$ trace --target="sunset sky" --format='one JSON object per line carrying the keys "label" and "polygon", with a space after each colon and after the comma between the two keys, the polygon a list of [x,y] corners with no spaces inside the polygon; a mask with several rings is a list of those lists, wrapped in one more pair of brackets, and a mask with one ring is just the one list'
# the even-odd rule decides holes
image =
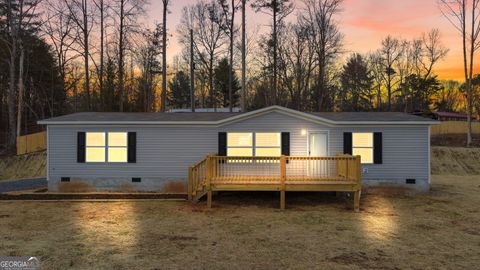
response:
{"label": "sunset sky", "polygon": [[[436,0],[345,0],[343,4],[343,11],[338,18],[341,30],[345,36],[345,47],[348,52],[355,52],[366,53],[380,47],[381,40],[389,34],[401,38],[410,39],[421,36],[425,32],[437,27],[441,32],[442,42],[450,50],[446,58],[437,65],[435,72],[442,79],[453,79],[462,80],[463,76],[462,68],[463,64],[460,35],[457,31],[443,16],[440,11]],[[170,0],[171,3],[167,26],[171,34],[169,46],[169,58],[178,53],[179,49],[176,34],[176,27],[180,21],[182,8],[186,5],[193,3],[197,0]],[[256,14],[249,7],[247,15],[247,27],[252,33],[255,27],[260,27],[259,32],[268,30],[269,17],[262,14]],[[161,21],[162,9],[160,0],[151,0],[151,6],[148,16],[150,22]],[[302,1],[297,0],[295,3],[297,8],[295,12],[301,12]],[[289,20],[294,20],[294,14],[291,14]]]}

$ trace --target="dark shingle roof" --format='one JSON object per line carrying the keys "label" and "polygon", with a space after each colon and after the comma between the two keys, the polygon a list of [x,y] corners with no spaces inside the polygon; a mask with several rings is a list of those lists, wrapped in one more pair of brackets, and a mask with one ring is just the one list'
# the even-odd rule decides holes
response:
{"label": "dark shingle roof", "polygon": [[431,119],[426,118],[405,113],[397,112],[309,112],[309,114],[320,117],[330,120],[335,121],[347,121],[351,122],[362,121],[387,122],[405,121],[412,122],[419,122],[430,121]]}
{"label": "dark shingle roof", "polygon": [[216,121],[228,118],[240,114],[240,113],[209,112],[190,113],[162,113],[154,112],[150,113],[134,112],[80,112],[47,119],[45,120],[49,122],[79,122],[83,121],[102,122],[119,122],[142,121],[157,121],[161,122],[186,121]]}
{"label": "dark shingle roof", "polygon": [[[165,113],[151,112],[153,113],[107,112],[85,112],[77,113],[61,116],[39,121],[40,124],[60,124],[93,123],[106,124],[113,123],[126,123],[131,124],[152,123],[154,124],[158,122],[165,123],[171,122],[172,123],[212,123],[223,120],[229,121],[227,119],[244,114],[247,115],[255,114],[256,111],[246,113],[212,112],[187,112]],[[358,122],[373,124],[382,123],[398,123],[400,124],[404,122],[420,124],[431,124],[433,120],[400,112],[307,112],[306,114],[313,116],[321,121],[320,117],[327,120],[325,121],[341,124],[346,124]],[[295,114],[300,112],[277,106],[270,107],[258,110],[258,112],[274,111],[277,110]]]}

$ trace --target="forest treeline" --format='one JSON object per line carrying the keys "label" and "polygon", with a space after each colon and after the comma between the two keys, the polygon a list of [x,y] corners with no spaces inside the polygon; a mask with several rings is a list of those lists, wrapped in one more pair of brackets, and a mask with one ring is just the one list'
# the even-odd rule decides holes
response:
{"label": "forest treeline", "polygon": [[[163,14],[149,14],[161,18],[160,23],[149,25],[146,18],[150,3],[146,0],[0,0],[0,122],[2,129],[0,142],[13,147],[17,136],[35,131],[39,127],[34,124],[39,119],[80,111],[108,111],[163,112],[173,108],[191,108],[190,90],[193,82],[195,108],[241,107],[245,111],[275,104],[305,111],[400,111],[404,112],[436,110],[447,111],[466,111],[468,89],[472,90],[473,104],[479,104],[480,77],[474,75],[468,86],[456,81],[440,81],[435,73],[435,67],[448,53],[438,29],[427,29],[416,38],[405,40],[393,34],[385,37],[371,52],[364,54],[348,51],[345,47],[345,37],[339,22],[342,15],[342,0],[306,0],[294,2],[289,0],[199,0],[183,7],[180,24],[166,28],[170,7],[182,4],[177,1],[162,0]],[[262,16],[268,16],[270,24],[256,29],[260,27],[250,25],[245,15],[246,8]],[[182,51],[177,55],[167,57],[167,46],[174,35]],[[194,79],[191,78],[190,60],[192,50],[194,61]],[[472,110],[477,115],[480,108],[475,106]]]}

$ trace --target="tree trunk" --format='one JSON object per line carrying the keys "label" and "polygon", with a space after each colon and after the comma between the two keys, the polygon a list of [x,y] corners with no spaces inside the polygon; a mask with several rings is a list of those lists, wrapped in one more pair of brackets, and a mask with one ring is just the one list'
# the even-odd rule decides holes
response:
{"label": "tree trunk", "polygon": [[166,91],[167,83],[166,85],[167,75],[167,62],[166,57],[167,51],[166,53],[167,46],[166,41],[167,43],[167,29],[166,25],[167,21],[167,16],[168,0],[163,0],[163,27],[162,40],[163,44],[162,59],[162,82],[161,103],[161,112],[165,112],[166,108]]}
{"label": "tree trunk", "polygon": [[17,118],[16,137],[21,136],[21,128],[23,112],[23,108],[24,86],[23,76],[24,70],[24,62],[25,52],[23,47],[23,43],[20,39],[19,41],[19,45],[20,55],[19,62],[18,93],[17,114]]}
{"label": "tree trunk", "polygon": [[277,8],[277,4],[275,0],[274,0],[273,15],[273,74],[273,104],[277,106]]}
{"label": "tree trunk", "polygon": [[241,98],[241,102],[240,100],[241,107],[241,111],[244,112],[246,111],[246,9],[246,0],[242,0],[242,42],[241,46],[242,54],[242,67]]}
{"label": "tree trunk", "polygon": [[475,12],[477,7],[476,6],[476,1],[474,0],[472,3],[472,20],[471,25],[470,48],[470,63],[468,80],[467,91],[467,103],[468,101],[467,110],[467,147],[470,147],[472,142],[472,124],[473,102],[473,91],[472,87],[473,67],[474,58],[475,44],[475,25],[476,19],[475,21],[476,16]]}
{"label": "tree trunk", "polygon": [[100,3],[100,32],[100,67],[99,82],[100,92],[103,98],[102,103],[103,110],[105,110],[105,95],[103,86],[104,64],[104,0],[101,0]]}
{"label": "tree trunk", "polygon": [[16,56],[17,52],[17,36],[14,24],[13,15],[12,5],[12,1],[8,1],[8,12],[10,32],[11,38],[12,40],[10,53],[9,74],[9,90],[7,94],[8,110],[8,120],[9,126],[8,141],[7,145],[10,150],[14,150],[16,143],[16,133],[15,102],[16,101],[15,84]]}
{"label": "tree trunk", "polygon": [[124,28],[124,0],[121,0],[120,7],[120,17],[119,38],[119,57],[118,62],[119,62],[118,66],[119,86],[119,111],[123,113],[124,107],[123,105],[124,101]]}
{"label": "tree trunk", "polygon": [[231,5],[232,3],[232,15],[230,25],[230,55],[229,63],[230,61],[229,76],[228,75],[229,83],[229,89],[228,87],[229,95],[229,111],[232,112],[233,110],[233,95],[232,91],[233,91],[232,87],[233,81],[233,58],[234,38],[234,28],[235,8],[235,0],[232,0]]}
{"label": "tree trunk", "polygon": [[89,40],[88,18],[87,13],[88,11],[87,0],[83,0],[83,24],[84,46],[84,52],[85,74],[85,89],[87,100],[87,110],[90,110],[91,106],[90,93],[90,87],[89,66],[89,43],[88,38]]}

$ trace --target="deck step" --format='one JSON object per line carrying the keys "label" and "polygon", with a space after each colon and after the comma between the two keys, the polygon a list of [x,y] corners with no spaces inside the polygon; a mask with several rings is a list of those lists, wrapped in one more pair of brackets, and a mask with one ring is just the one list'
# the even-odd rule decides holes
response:
{"label": "deck step", "polygon": [[196,195],[192,198],[192,202],[197,203],[201,198],[207,194],[207,190],[205,189],[197,191]]}

